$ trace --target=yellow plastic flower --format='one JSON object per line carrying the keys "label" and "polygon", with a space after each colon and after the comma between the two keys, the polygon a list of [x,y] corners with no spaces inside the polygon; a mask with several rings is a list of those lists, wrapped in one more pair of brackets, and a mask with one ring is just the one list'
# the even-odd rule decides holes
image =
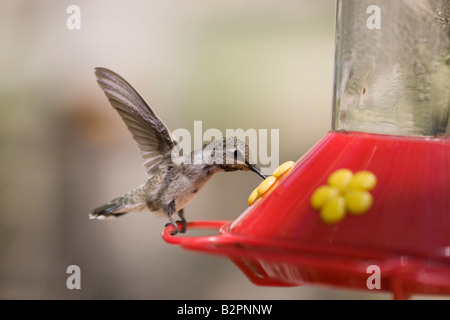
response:
{"label": "yellow plastic flower", "polygon": [[292,161],[287,161],[278,167],[271,176],[268,177],[262,182],[260,184],[257,188],[253,190],[248,199],[248,204],[249,206],[253,204],[259,197],[270,189],[279,178],[285,174],[287,174],[293,167],[295,163]]}
{"label": "yellow plastic flower", "polygon": [[377,179],[375,175],[368,171],[359,171],[354,174],[348,169],[339,169],[331,174],[328,179],[328,185],[321,186],[315,190],[311,198],[311,206],[316,210],[320,210],[320,217],[325,224],[334,224],[342,220],[345,216],[347,212],[353,215],[360,215],[366,213],[371,207],[373,203],[373,198],[370,192],[376,185]]}

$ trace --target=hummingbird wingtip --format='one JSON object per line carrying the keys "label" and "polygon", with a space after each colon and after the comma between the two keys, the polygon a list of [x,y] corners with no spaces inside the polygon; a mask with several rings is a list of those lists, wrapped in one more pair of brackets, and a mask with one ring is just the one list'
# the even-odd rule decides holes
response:
{"label": "hummingbird wingtip", "polygon": [[102,67],[94,67],[95,72],[96,71],[107,70],[106,68]]}

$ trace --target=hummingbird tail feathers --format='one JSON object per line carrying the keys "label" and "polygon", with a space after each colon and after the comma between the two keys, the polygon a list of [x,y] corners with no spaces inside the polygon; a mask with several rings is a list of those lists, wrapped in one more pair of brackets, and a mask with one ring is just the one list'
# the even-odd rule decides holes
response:
{"label": "hummingbird tail feathers", "polygon": [[103,220],[118,217],[127,213],[134,211],[140,211],[146,208],[145,191],[144,185],[143,185],[121,196],[116,198],[105,204],[93,210],[89,215],[90,219],[96,219]]}
{"label": "hummingbird tail feathers", "polygon": [[118,204],[113,201],[94,209],[90,214],[88,218],[93,219],[103,220],[106,219],[115,218],[125,214],[129,212],[122,211],[124,210],[124,209],[123,205]]}

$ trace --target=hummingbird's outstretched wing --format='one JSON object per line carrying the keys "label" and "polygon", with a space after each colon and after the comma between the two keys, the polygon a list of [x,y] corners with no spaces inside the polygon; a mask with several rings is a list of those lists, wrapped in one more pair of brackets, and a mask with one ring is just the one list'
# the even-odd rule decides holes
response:
{"label": "hummingbird's outstretched wing", "polygon": [[112,71],[105,68],[97,67],[95,71],[98,83],[106,95],[111,104],[117,111],[126,124],[133,137],[137,143],[144,161],[144,165],[149,176],[153,176],[158,170],[159,165],[175,145],[177,143],[172,140],[170,131],[130,84],[117,74]]}

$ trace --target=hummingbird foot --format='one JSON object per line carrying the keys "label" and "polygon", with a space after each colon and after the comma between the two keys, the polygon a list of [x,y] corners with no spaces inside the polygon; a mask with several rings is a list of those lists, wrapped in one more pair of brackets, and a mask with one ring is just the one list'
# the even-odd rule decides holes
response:
{"label": "hummingbird foot", "polygon": [[187,229],[187,222],[184,216],[184,209],[182,209],[178,211],[178,214],[181,219],[176,221],[178,223],[182,223],[183,227],[181,230],[178,231],[181,233],[185,233]]}
{"label": "hummingbird foot", "polygon": [[[170,234],[173,236],[177,234],[178,233],[185,233],[187,228],[187,222],[185,218],[184,217],[184,209],[180,209],[177,213],[181,220],[175,221],[174,222],[173,215],[173,214],[175,210],[175,201],[173,201],[169,204],[168,209],[168,214],[169,222],[165,224],[165,227],[172,225],[174,226],[174,231]],[[182,223],[182,229],[178,229],[178,223]]]}
{"label": "hummingbird foot", "polygon": [[185,233],[186,231],[187,225],[187,221],[183,219],[184,220],[177,220],[176,223],[182,223],[183,227],[181,230],[178,230],[179,233]]}
{"label": "hummingbird foot", "polygon": [[173,236],[177,234],[178,233],[178,229],[177,224],[174,220],[173,218],[173,214],[175,210],[175,202],[173,199],[169,204],[166,211],[168,215],[169,221],[169,222],[165,224],[165,228],[166,227],[173,224],[174,230],[171,234]]}
{"label": "hummingbird foot", "polygon": [[165,228],[166,227],[170,225],[172,225],[174,227],[174,231],[172,231],[170,235],[173,236],[174,236],[178,233],[178,229],[177,224],[176,222],[169,222],[165,224]]}

